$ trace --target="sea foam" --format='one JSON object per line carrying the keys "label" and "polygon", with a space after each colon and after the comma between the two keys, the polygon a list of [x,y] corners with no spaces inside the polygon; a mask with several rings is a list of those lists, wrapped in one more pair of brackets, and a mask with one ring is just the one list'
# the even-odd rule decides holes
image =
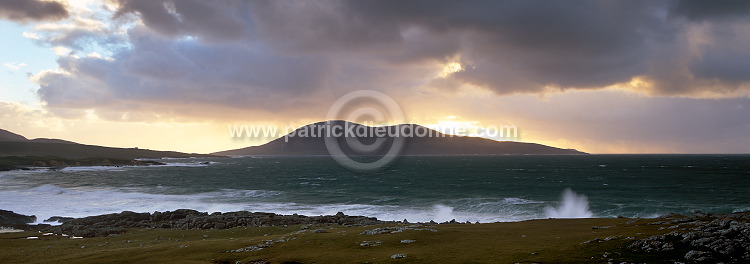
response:
{"label": "sea foam", "polygon": [[[195,209],[200,211],[217,212],[236,211],[245,209],[242,204],[209,202],[205,201],[207,197],[215,197],[216,194],[207,193],[194,195],[180,195],[152,194],[132,191],[122,188],[66,188],[55,185],[47,184],[27,189],[0,190],[0,208],[27,215],[37,215],[37,224],[53,216],[80,217],[120,212],[126,210],[140,212],[164,211],[185,208]],[[253,197],[269,195],[261,191],[242,191],[236,194],[229,192],[222,192],[226,196],[238,196]]]}
{"label": "sea foam", "polygon": [[56,185],[46,184],[25,189],[16,188],[0,190],[0,208],[28,215],[36,215],[38,223],[53,216],[81,217],[120,212],[125,210],[139,212],[169,211],[184,208],[207,212],[224,212],[245,210],[257,212],[270,212],[282,214],[297,214],[310,216],[323,215],[331,215],[341,212],[350,215],[362,215],[374,217],[383,220],[397,221],[407,219],[411,222],[427,222],[431,221],[442,222],[454,220],[461,222],[503,222],[535,219],[543,217],[526,206],[531,205],[543,205],[539,202],[517,198],[481,199],[460,199],[457,204],[410,205],[383,205],[338,203],[324,204],[311,204],[279,201],[276,197],[283,196],[283,191],[223,189],[217,191],[191,194],[168,194],[146,193],[136,188],[115,188],[63,187]]}
{"label": "sea foam", "polygon": [[563,191],[560,203],[558,207],[549,207],[545,208],[545,212],[548,218],[589,218],[593,217],[593,213],[589,210],[588,199],[585,195],[580,195],[574,192],[569,188],[568,188]]}

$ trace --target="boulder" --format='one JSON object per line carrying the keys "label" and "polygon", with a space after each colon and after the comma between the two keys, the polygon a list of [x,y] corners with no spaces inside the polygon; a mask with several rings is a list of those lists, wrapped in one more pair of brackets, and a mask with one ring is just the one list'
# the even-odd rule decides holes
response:
{"label": "boulder", "polygon": [[37,218],[33,215],[29,216],[15,213],[11,211],[5,210],[0,210],[0,226],[18,228],[26,228],[27,224],[36,222]]}
{"label": "boulder", "polygon": [[42,221],[45,222],[53,222],[64,223],[71,220],[76,219],[72,217],[64,217],[58,216],[54,216]]}

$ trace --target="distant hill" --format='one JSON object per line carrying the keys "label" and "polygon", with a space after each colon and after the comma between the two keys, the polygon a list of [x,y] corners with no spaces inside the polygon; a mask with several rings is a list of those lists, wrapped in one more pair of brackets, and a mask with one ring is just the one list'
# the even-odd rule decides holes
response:
{"label": "distant hill", "polygon": [[[545,154],[555,155],[578,154],[587,154],[576,150],[556,148],[539,144],[505,141],[497,141],[484,138],[455,136],[446,135],[439,132],[419,125],[408,124],[386,127],[388,131],[405,131],[409,134],[410,128],[420,132],[429,131],[433,137],[404,137],[405,144],[401,155],[464,155]],[[259,155],[329,155],[325,142],[325,137],[281,137],[263,145],[211,153],[218,155],[238,156]],[[356,126],[355,130],[368,130],[372,136],[375,128],[345,121],[330,121],[329,125],[347,126],[345,125]],[[349,148],[345,137],[335,137],[344,154],[351,155],[362,154]],[[298,135],[304,130],[310,131],[323,126],[326,122],[320,122],[299,128],[290,134]],[[379,139],[375,137],[363,137],[358,139],[365,145],[369,145]],[[395,138],[386,136],[381,138],[385,142],[384,146],[390,146]],[[367,154],[374,155],[383,155],[389,150],[385,148]]]}
{"label": "distant hill", "polygon": [[75,142],[58,139],[40,138],[35,138],[37,139],[32,139],[31,142],[44,143],[54,143],[73,144],[79,144]]}
{"label": "distant hill", "polygon": [[23,136],[11,132],[6,130],[0,129],[0,141],[28,141],[28,139]]}
{"label": "distant hill", "polygon": [[0,156],[52,156],[77,159],[85,158],[100,157],[123,159],[150,158],[161,158],[165,157],[178,158],[216,156],[214,155],[176,152],[172,151],[157,151],[144,149],[130,148],[119,148],[80,144],[74,142],[58,139],[40,138],[30,140],[23,136],[13,133],[9,131],[0,129]]}

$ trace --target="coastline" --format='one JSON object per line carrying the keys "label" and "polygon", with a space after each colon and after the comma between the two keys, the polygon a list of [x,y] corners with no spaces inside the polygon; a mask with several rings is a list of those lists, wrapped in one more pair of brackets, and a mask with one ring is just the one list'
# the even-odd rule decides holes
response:
{"label": "coastline", "polygon": [[699,212],[687,216],[671,214],[652,219],[630,218],[545,219],[496,223],[413,223],[382,221],[369,217],[339,214],[313,217],[264,213],[236,212],[211,214],[182,209],[170,212],[142,213],[126,212],[67,220],[61,225],[25,232],[0,234],[0,256],[0,263],[95,263],[118,261],[123,262],[194,263],[381,263],[399,261],[414,263],[469,263],[591,263],[612,262],[638,263],[711,262],[742,263],[750,260],[750,211],[718,215]]}
{"label": "coastline", "polygon": [[108,158],[103,157],[85,158],[78,159],[74,158],[69,158],[54,156],[2,156],[0,159],[0,171],[29,170],[37,169],[58,170],[69,167],[81,167],[104,166],[142,166],[167,165],[164,163],[152,160],[136,159]]}
{"label": "coastline", "polygon": [[[450,220],[480,222],[514,221],[547,218],[546,207],[558,208],[564,203],[560,193],[566,188],[589,198],[589,205],[594,217],[654,217],[671,212],[688,214],[697,209],[718,213],[749,210],[747,184],[741,181],[747,158],[715,158],[700,156],[687,159],[672,156],[646,157],[635,156],[626,158],[591,155],[556,157],[444,157],[406,157],[395,165],[391,173],[361,176],[343,171],[326,171],[336,163],[323,158],[293,158],[234,159],[226,158],[158,160],[169,165],[138,167],[70,167],[56,171],[18,171],[3,173],[3,200],[0,207],[26,214],[41,214],[40,217],[63,216],[80,217],[125,211],[150,212],[186,208],[211,212],[228,212],[248,209],[265,212],[311,215],[334,214],[339,211],[354,215],[372,216],[387,220],[436,221]],[[479,168],[469,174],[460,167],[452,166],[453,162]],[[413,164],[434,165],[426,173]],[[658,175],[669,175],[659,181],[646,180]],[[681,183],[683,188],[672,188],[673,183]],[[581,203],[574,208],[584,208],[586,204]],[[559,166],[559,161],[570,166]]]}

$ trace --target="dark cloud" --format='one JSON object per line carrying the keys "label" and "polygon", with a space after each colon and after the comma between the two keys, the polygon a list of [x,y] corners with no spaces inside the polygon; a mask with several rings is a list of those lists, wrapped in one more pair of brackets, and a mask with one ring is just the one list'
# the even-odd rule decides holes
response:
{"label": "dark cloud", "polygon": [[65,6],[58,2],[34,0],[0,0],[0,18],[7,19],[19,22],[25,22],[49,20],[58,20],[66,18],[69,14]]}
{"label": "dark cloud", "polygon": [[[719,94],[742,87],[728,82],[722,82],[725,86],[702,87],[702,82],[691,83],[694,73],[681,71],[687,67],[686,62],[701,54],[691,54],[689,36],[691,25],[668,13],[674,9],[674,3],[666,1],[578,1],[574,2],[522,1],[353,1],[302,2],[270,1],[254,3],[255,25],[261,39],[278,52],[297,54],[321,54],[331,57],[349,56],[366,57],[373,61],[386,60],[398,64],[429,61],[446,62],[458,57],[465,66],[462,71],[451,76],[454,81],[436,80],[429,82],[440,86],[467,83],[487,88],[501,94],[542,92],[550,88],[569,89],[596,89],[620,83],[626,83],[637,77],[653,81],[650,93],[668,95],[693,95],[696,90],[706,90]],[[724,38],[717,36],[717,44]]]}
{"label": "dark cloud", "polygon": [[722,19],[748,18],[750,14],[750,1],[740,0],[717,0],[713,1],[693,0],[677,0],[671,10],[673,15],[685,17],[690,20],[701,21],[716,19]]}
{"label": "dark cloud", "polygon": [[39,78],[40,85],[39,96],[51,107],[116,109],[120,104],[157,104],[167,108],[171,105],[218,105],[229,108],[248,108],[276,110],[300,103],[295,97],[304,99],[323,86],[323,82],[330,67],[325,59],[313,57],[288,57],[270,54],[258,49],[239,44],[203,45],[190,41],[175,41],[153,34],[142,28],[137,28],[128,33],[132,49],[125,50],[111,58],[67,56],[59,59],[60,71],[43,73]]}
{"label": "dark cloud", "polygon": [[750,54],[735,52],[731,50],[721,49],[712,49],[704,51],[704,57],[694,59],[689,65],[690,70],[697,79],[713,80],[730,84],[740,84],[750,82]]}
{"label": "dark cloud", "polygon": [[[347,3],[347,8],[343,11],[359,14],[370,24],[396,24],[400,26],[414,25],[428,28],[436,32],[459,30],[471,30],[489,35],[493,41],[515,47],[522,47],[539,52],[565,52],[577,55],[594,55],[613,52],[639,40],[630,38],[638,35],[637,30],[645,30],[644,26],[652,21],[644,11],[644,5],[636,3],[628,5],[616,2],[586,1],[578,1],[574,4],[563,2],[533,1],[411,1],[407,3],[400,1],[356,1]],[[401,27],[391,26],[397,30]]]}
{"label": "dark cloud", "polygon": [[237,40],[245,37],[251,28],[247,23],[250,19],[249,3],[242,1],[216,1],[182,0],[117,0],[120,6],[114,17],[119,17],[129,13],[138,13],[145,24],[156,31],[169,36],[190,35],[197,36],[207,41],[216,41]]}
{"label": "dark cloud", "polygon": [[373,21],[362,16],[363,14],[347,10],[346,2],[338,1],[254,1],[253,12],[259,33],[267,41],[272,42],[276,48],[287,51],[308,52],[382,52],[400,44],[402,40],[399,25],[396,21],[383,20]]}
{"label": "dark cloud", "polygon": [[[383,1],[279,1],[117,0],[118,8],[113,14],[115,20],[141,19],[127,34],[115,35],[116,29],[79,31],[69,30],[42,39],[52,44],[71,48],[77,56],[60,58],[61,72],[40,75],[42,85],[38,95],[51,106],[76,108],[105,107],[120,111],[130,104],[149,109],[179,105],[221,106],[276,111],[302,106],[321,105],[348,91],[362,89],[408,92],[417,88],[437,88],[439,92],[456,91],[469,84],[503,95],[518,93],[545,93],[551,90],[598,89],[639,79],[651,84],[630,88],[651,94],[675,96],[742,96],[750,83],[750,62],[750,21],[707,18],[734,16],[729,13],[707,11],[701,16],[691,13],[693,2],[657,1]],[[100,48],[115,47],[109,59],[84,56],[92,39],[98,39]],[[442,66],[458,62],[463,66],[457,72],[440,74]]]}
{"label": "dark cloud", "polygon": [[[439,121],[442,116],[456,115],[484,122],[508,120],[497,125],[515,124],[532,139],[573,143],[564,147],[590,146],[594,152],[744,152],[750,143],[750,99],[750,26],[744,2],[646,1],[440,1],[371,1],[109,0],[119,4],[116,10],[94,16],[68,19],[59,25],[47,23],[30,31],[47,45],[70,48],[70,53],[59,57],[59,69],[32,76],[41,84],[38,93],[46,110],[60,117],[79,118],[93,109],[98,117],[109,120],[178,122],[183,121],[319,121],[337,98],[350,91],[364,89],[384,91],[401,103],[409,119]],[[597,91],[574,91],[601,89],[615,85],[643,93],[637,94],[617,90]]]}
{"label": "dark cloud", "polygon": [[[711,72],[738,65],[740,58],[719,62],[710,57],[713,53],[693,54],[689,46],[691,24],[675,18],[681,16],[693,17],[691,9],[710,10],[693,7],[701,4],[691,2],[649,1],[593,1],[583,0],[574,2],[524,1],[323,1],[308,2],[288,1],[253,1],[246,5],[230,2],[206,4],[192,1],[123,1],[118,14],[133,12],[141,13],[146,25],[167,36],[196,35],[211,39],[235,36],[245,42],[266,47],[268,51],[286,56],[323,56],[333,61],[366,60],[375,63],[385,63],[385,67],[407,67],[422,63],[444,63],[458,58],[465,68],[449,77],[455,81],[432,80],[427,83],[447,85],[466,83],[481,86],[501,94],[520,93],[535,93],[553,88],[564,89],[596,89],[620,83],[626,83],[636,77],[653,81],[650,93],[670,95],[691,95],[697,90],[705,89],[718,94],[738,89],[742,83],[721,79],[721,86],[701,87],[689,84],[697,77],[696,85],[704,85],[702,77]],[[203,16],[190,17],[191,10],[202,10]],[[212,35],[226,30],[234,32],[223,37]],[[727,38],[714,34],[716,44]],[[711,16],[718,16],[724,12],[704,11]],[[226,25],[239,25],[245,30],[230,30],[236,27]],[[697,57],[702,61],[711,63],[697,65]],[[743,43],[749,40],[733,38]],[[684,68],[698,72],[684,72]]]}

